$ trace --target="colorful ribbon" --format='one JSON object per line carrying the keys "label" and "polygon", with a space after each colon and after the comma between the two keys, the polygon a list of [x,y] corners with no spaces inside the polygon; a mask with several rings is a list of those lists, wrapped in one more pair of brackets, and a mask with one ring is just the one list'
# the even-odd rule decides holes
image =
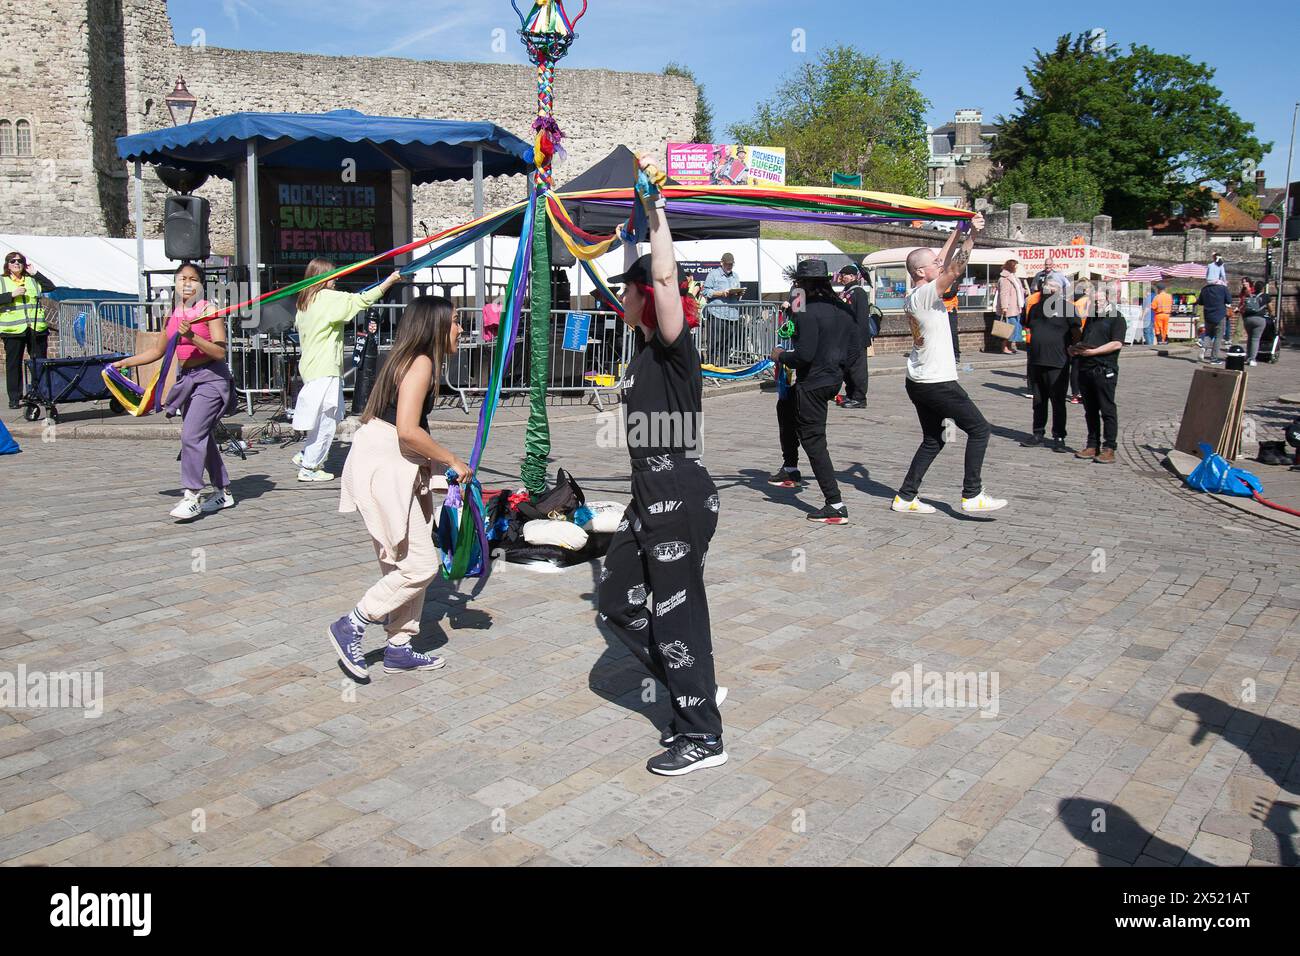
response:
{"label": "colorful ribbon", "polygon": [[178,331],[168,338],[162,359],[157,372],[147,386],[142,387],[112,364],[106,365],[101,372],[102,379],[111,395],[133,416],[140,417],[163,409],[163,392],[180,337]]}

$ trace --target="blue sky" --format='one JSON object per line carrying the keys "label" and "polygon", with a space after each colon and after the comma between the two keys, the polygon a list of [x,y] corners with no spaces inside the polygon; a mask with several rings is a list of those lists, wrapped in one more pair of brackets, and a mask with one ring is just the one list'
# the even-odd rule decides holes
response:
{"label": "blue sky", "polygon": [[[1273,149],[1263,162],[1270,185],[1280,185],[1285,173],[1293,105],[1300,99],[1300,70],[1295,61],[1300,35],[1300,4],[1289,0],[1261,0],[1240,6],[1206,0],[1078,0],[1055,3],[857,2],[766,0],[592,0],[566,64],[576,67],[657,71],[674,59],[694,69],[715,108],[717,136],[732,122],[746,118],[786,73],[826,46],[848,42],[867,52],[898,59],[919,72],[918,86],[931,102],[930,123],[947,122],[959,107],[983,108],[987,120],[1015,108],[1014,93],[1035,47],[1050,47],[1058,35],[1103,26],[1114,44],[1144,43],[1162,52],[1184,54],[1211,65],[1227,101]],[[305,0],[171,0],[169,5],[179,43],[189,43],[195,29],[203,29],[209,44],[236,48],[494,62],[526,62],[515,32],[518,22],[507,0]],[[792,50],[795,30],[805,31],[806,53]],[[504,50],[494,49],[495,30],[505,30]],[[570,14],[581,8],[581,0],[568,0]],[[564,102],[556,110],[563,125]]]}

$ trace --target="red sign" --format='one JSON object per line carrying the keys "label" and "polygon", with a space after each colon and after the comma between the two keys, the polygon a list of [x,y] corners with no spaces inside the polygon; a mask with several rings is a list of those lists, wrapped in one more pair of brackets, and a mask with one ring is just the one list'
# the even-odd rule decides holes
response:
{"label": "red sign", "polygon": [[1263,217],[1260,221],[1258,227],[1258,232],[1261,237],[1265,239],[1270,239],[1276,236],[1280,232],[1281,224],[1280,218],[1274,214],[1270,214]]}

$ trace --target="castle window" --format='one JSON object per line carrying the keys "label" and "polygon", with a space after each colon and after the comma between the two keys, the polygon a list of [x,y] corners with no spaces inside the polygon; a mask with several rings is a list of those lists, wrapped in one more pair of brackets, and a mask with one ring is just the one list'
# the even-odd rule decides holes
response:
{"label": "castle window", "polygon": [[20,119],[15,125],[16,154],[20,157],[32,157],[32,142],[31,125],[28,120]]}
{"label": "castle window", "polygon": [[6,157],[13,156],[15,151],[13,124],[8,120],[0,120],[0,157]]}

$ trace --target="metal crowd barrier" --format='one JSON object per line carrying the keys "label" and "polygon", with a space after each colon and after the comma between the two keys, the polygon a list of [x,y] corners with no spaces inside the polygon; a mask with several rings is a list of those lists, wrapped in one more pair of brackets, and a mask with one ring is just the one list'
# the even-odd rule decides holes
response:
{"label": "metal crowd barrier", "polygon": [[[547,396],[585,396],[600,409],[621,389],[636,346],[635,333],[611,310],[584,310],[591,317],[586,345],[580,350],[563,348],[568,310],[553,310]],[[137,331],[158,331],[163,327],[171,303],[162,299],[149,302],[98,302],[74,299],[50,304],[51,357],[75,357],[113,352],[132,354],[137,348]],[[271,324],[273,331],[253,332],[244,328],[242,316],[227,315],[228,363],[239,398],[251,417],[257,395],[275,399],[281,407],[290,408],[300,352],[297,336],[283,316]],[[775,304],[739,303],[735,320],[718,319],[706,313],[692,335],[703,362],[731,368],[745,368],[769,356],[781,318]],[[482,311],[467,307],[458,310],[463,331],[459,350],[446,361],[444,385],[465,413],[486,393],[495,351],[500,346],[495,324],[485,327]],[[375,334],[381,361],[392,346],[403,305],[384,303],[357,314],[345,330],[344,391],[351,395],[355,384],[352,350],[358,334]],[[530,390],[529,315],[525,309],[501,390],[504,396],[528,394]]]}

